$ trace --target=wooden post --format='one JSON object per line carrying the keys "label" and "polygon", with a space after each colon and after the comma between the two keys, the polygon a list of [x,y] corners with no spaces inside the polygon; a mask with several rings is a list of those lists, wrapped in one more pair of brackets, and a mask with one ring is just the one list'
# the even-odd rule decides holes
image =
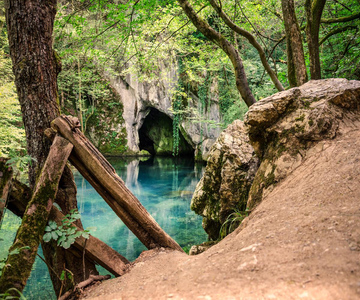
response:
{"label": "wooden post", "polygon": [[74,121],[72,117],[62,116],[55,119],[52,123],[52,128],[62,135],[74,145],[74,149],[69,159],[79,171],[94,187],[114,211],[123,221],[126,225],[139,239],[148,249],[163,247],[174,249],[179,251],[183,251],[181,247],[163,230],[146,210],[140,202],[125,185],[121,178],[117,175],[114,169],[102,155],[89,141],[79,129],[78,123]]}
{"label": "wooden post", "polygon": [[45,227],[58,189],[58,185],[68,158],[74,146],[65,139],[57,135],[51,147],[47,158],[39,176],[31,199],[27,207],[16,236],[15,241],[10,250],[11,254],[8,258],[0,278],[0,292],[4,292],[10,288],[15,288],[21,292],[24,288],[31,271],[37,252],[41,240],[44,233]]}

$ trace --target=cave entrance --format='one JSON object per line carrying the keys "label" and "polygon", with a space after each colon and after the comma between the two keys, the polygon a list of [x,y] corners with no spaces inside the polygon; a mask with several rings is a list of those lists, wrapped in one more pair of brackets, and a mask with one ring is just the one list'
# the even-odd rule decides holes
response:
{"label": "cave entrance", "polygon": [[[151,108],[149,113],[146,117],[142,126],[139,130],[139,146],[140,150],[144,150],[148,151],[152,155],[159,155],[168,156],[172,155],[173,151],[173,145],[174,141],[173,136],[173,122],[171,118],[165,114],[154,108]],[[179,156],[194,156],[194,150],[189,143],[188,143],[180,132],[179,145]]]}

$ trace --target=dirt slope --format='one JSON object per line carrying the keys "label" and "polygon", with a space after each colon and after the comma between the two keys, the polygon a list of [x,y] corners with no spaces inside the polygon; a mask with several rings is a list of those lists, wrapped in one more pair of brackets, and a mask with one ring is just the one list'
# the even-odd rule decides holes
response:
{"label": "dirt slope", "polygon": [[139,258],[133,269],[122,277],[105,282],[95,287],[85,295],[84,299],[241,299],[360,299],[360,125],[360,121],[343,120],[340,133],[335,140],[322,141],[308,151],[304,163],[272,190],[239,229],[218,244],[198,256],[190,256],[177,252],[160,251],[156,252],[149,251]]}

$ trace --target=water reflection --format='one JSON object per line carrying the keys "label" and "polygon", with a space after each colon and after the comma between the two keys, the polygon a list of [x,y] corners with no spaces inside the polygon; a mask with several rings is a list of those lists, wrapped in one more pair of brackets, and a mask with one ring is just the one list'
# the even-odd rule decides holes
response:
{"label": "water reflection", "polygon": [[[109,161],[114,167],[127,186],[134,194],[165,231],[183,247],[202,242],[206,239],[206,235],[201,226],[201,219],[190,210],[190,203],[193,192],[202,175],[203,165],[195,165],[191,159],[184,160],[162,157],[155,157],[143,161],[136,159],[110,158]],[[127,228],[104,201],[82,177],[79,173],[74,173],[75,179],[79,187],[78,196],[79,210],[85,227],[96,225],[96,230],[91,230],[92,234],[107,243],[130,260],[134,260],[145,248],[141,243]]]}

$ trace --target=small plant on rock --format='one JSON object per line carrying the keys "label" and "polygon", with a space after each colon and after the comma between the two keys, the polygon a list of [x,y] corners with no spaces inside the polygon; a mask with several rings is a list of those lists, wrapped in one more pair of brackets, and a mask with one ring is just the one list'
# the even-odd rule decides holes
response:
{"label": "small plant on rock", "polygon": [[244,210],[246,211],[241,211],[237,209],[235,209],[227,218],[220,228],[220,240],[224,238],[229,234],[235,230],[248,215],[250,211]]}

